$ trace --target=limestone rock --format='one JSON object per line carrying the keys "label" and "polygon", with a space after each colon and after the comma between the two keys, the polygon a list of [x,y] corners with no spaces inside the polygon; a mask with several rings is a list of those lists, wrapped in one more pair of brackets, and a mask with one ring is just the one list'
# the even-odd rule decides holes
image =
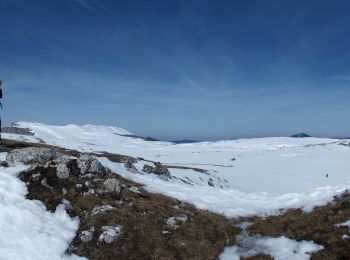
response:
{"label": "limestone rock", "polygon": [[111,171],[107,168],[103,166],[95,156],[84,154],[83,156],[82,154],[78,160],[78,166],[80,169],[82,175],[92,174],[100,176],[104,176],[112,174],[111,173]]}
{"label": "limestone rock", "polygon": [[85,243],[86,243],[90,242],[93,238],[94,231],[95,231],[94,227],[93,227],[89,230],[82,231],[80,235],[79,236],[81,240]]}
{"label": "limestone rock", "polygon": [[114,191],[119,193],[120,192],[122,187],[121,186],[120,182],[116,179],[114,178],[110,178],[108,179],[104,182],[104,186],[106,190],[106,191],[110,192],[114,192]]}
{"label": "limestone rock", "polygon": [[123,226],[119,225],[114,227],[112,226],[102,226],[102,232],[98,240],[99,243],[104,242],[107,244],[109,244],[116,240],[122,234],[122,230]]}
{"label": "limestone rock", "polygon": [[163,165],[159,162],[154,163],[155,166],[154,167],[150,165],[144,165],[143,170],[143,172],[156,174],[157,175],[161,178],[166,179],[170,179],[171,177],[169,170]]}

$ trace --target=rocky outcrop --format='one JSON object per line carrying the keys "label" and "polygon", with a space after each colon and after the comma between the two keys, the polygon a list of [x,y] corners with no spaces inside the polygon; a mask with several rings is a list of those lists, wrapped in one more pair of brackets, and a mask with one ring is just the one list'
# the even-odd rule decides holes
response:
{"label": "rocky outcrop", "polygon": [[102,232],[98,240],[100,243],[103,242],[107,244],[109,244],[118,239],[121,234],[122,234],[122,230],[123,226],[119,225],[114,227],[112,226],[102,226]]}
{"label": "rocky outcrop", "polygon": [[96,157],[91,155],[83,154],[78,158],[77,163],[78,161],[78,166],[82,175],[87,175],[89,174],[102,176],[111,175],[112,173],[108,168],[104,167]]}
{"label": "rocky outcrop", "polygon": [[11,164],[19,163],[40,165],[44,165],[46,168],[51,166],[56,168],[57,177],[62,178],[68,178],[71,172],[71,168],[75,165],[80,169],[80,175],[90,175],[105,176],[113,174],[108,168],[104,167],[96,157],[92,155],[83,154],[78,158],[71,156],[66,155],[52,148],[48,148],[30,147],[31,148],[16,149],[10,152],[7,156],[6,161]]}
{"label": "rocky outcrop", "polygon": [[16,125],[15,124],[10,127],[3,127],[2,130],[3,133],[15,134],[22,135],[27,135],[32,136],[35,134],[28,128],[22,128],[16,127]]}
{"label": "rocky outcrop", "polygon": [[111,178],[107,179],[104,183],[104,186],[107,192],[112,192],[114,191],[119,193],[121,191],[122,187],[119,181],[115,178]]}
{"label": "rocky outcrop", "polygon": [[69,161],[70,157],[57,152],[55,149],[48,148],[28,147],[30,148],[16,149],[10,152],[7,156],[6,160],[10,163],[14,163],[18,162],[26,164],[37,163],[35,164],[45,163],[48,161],[53,161],[58,163],[58,164]]}
{"label": "rocky outcrop", "polygon": [[167,167],[166,167],[159,162],[154,163],[154,166],[148,165],[145,164],[143,168],[143,172],[151,174],[151,173],[155,174],[159,177],[165,179],[170,179],[171,177],[170,173]]}

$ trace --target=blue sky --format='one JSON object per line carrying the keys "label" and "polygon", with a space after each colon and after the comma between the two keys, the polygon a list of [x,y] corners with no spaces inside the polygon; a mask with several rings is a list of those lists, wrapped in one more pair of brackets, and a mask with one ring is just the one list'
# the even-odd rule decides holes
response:
{"label": "blue sky", "polygon": [[248,0],[234,1],[150,0],[126,1],[102,0],[0,0],[0,76],[4,81],[4,108],[3,119],[6,124],[17,121],[37,121],[51,124],[88,123],[120,126],[138,134],[162,138],[188,138],[207,139],[290,135],[302,131],[317,136],[350,136],[350,1],[298,0]]}

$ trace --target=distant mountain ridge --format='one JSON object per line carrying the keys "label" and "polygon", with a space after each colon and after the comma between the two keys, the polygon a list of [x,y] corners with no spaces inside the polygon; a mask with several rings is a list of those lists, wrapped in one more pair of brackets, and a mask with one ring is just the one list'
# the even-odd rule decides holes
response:
{"label": "distant mountain ridge", "polygon": [[303,133],[300,133],[292,135],[289,137],[297,138],[301,138],[312,137],[310,135]]}

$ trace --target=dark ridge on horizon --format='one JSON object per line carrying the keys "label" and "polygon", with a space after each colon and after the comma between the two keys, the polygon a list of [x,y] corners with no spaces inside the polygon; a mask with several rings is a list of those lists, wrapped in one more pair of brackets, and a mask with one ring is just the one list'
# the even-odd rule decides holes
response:
{"label": "dark ridge on horizon", "polygon": [[310,135],[303,133],[300,133],[292,135],[289,137],[298,138],[303,138],[312,137]]}

